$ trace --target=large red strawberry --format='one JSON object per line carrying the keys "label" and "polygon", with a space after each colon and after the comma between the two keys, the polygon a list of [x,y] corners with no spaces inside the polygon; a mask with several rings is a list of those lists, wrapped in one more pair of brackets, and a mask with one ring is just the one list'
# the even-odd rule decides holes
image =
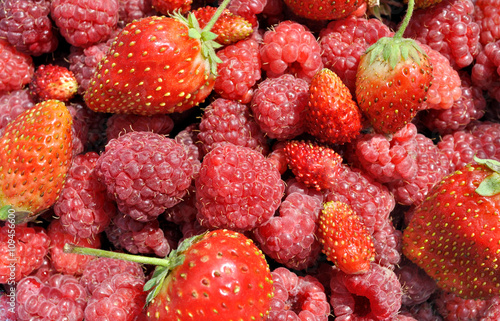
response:
{"label": "large red strawberry", "polygon": [[39,214],[53,205],[59,196],[62,189],[70,166],[73,153],[72,148],[72,118],[65,104],[56,100],[48,100],[38,104],[22,113],[7,126],[0,142],[0,219],[8,217],[8,213],[14,213],[18,222],[32,220]]}
{"label": "large red strawberry", "polygon": [[357,9],[366,4],[366,0],[355,0],[351,1],[347,0],[341,1],[328,1],[306,0],[284,0],[285,4],[298,16],[314,20],[338,20],[346,17],[354,13]]}
{"label": "large red strawberry", "polygon": [[419,110],[426,97],[432,78],[432,65],[420,46],[412,39],[401,37],[411,17],[414,1],[410,0],[406,15],[399,29],[393,37],[382,37],[361,56],[356,76],[356,99],[361,110],[370,122],[376,132],[387,134],[394,133],[412,120]]}
{"label": "large red strawberry", "polygon": [[445,178],[429,193],[427,199],[418,206],[403,236],[403,253],[431,276],[442,289],[467,299],[481,299],[500,295],[500,162],[475,158],[477,164],[469,164]]}
{"label": "large red strawberry", "polygon": [[[218,36],[209,31],[220,15],[220,11],[212,17],[212,21],[202,30],[192,12],[187,18],[177,13],[169,17],[150,16],[128,24],[117,36],[106,55],[100,63],[90,82],[89,87],[85,93],[84,98],[89,108],[97,112],[124,113],[146,115],[160,114],[185,111],[203,102],[213,89],[219,59],[213,49],[221,46],[212,40]],[[224,4],[218,9],[223,9]]]}
{"label": "large red strawberry", "polygon": [[131,260],[141,263],[158,265],[151,279],[146,283],[144,290],[149,291],[148,298],[147,314],[148,320],[163,321],[180,320],[202,320],[206,321],[239,320],[247,321],[256,320],[265,320],[269,311],[274,292],[272,277],[269,267],[263,254],[249,238],[237,232],[226,230],[215,230],[185,240],[164,259],[136,256],[77,247],[67,244],[65,250],[69,252],[84,254],[90,254]]}

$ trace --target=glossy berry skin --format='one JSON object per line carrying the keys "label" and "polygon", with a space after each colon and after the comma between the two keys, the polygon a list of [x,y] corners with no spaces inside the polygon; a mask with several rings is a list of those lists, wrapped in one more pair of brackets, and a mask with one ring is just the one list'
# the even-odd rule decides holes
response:
{"label": "glossy berry skin", "polygon": [[65,67],[57,65],[47,64],[49,65],[40,65],[35,72],[29,85],[30,93],[36,101],[42,101],[52,99],[56,99],[64,102],[70,100],[77,93],[78,87],[77,81],[73,73]]}
{"label": "glossy berry skin", "polygon": [[16,221],[28,221],[33,219],[41,212],[52,206],[57,199],[64,185],[67,173],[71,164],[72,152],[72,118],[65,104],[56,100],[48,100],[38,104],[22,113],[5,128],[5,132],[0,141],[0,149],[3,151],[0,156],[0,206],[9,206],[16,211]]}
{"label": "glossy berry skin", "polygon": [[285,0],[286,5],[296,14],[301,17],[316,20],[336,20],[344,18],[348,16],[352,13],[365,2],[364,0],[344,1],[330,1],[298,0]]}
{"label": "glossy berry skin", "polygon": [[251,240],[239,233],[227,230],[215,230],[205,235],[183,252],[184,257],[184,263],[174,268],[166,278],[158,294],[149,304],[147,308],[148,320],[168,321],[177,319],[214,321],[225,320],[265,320],[273,294],[272,276],[264,256]]}
{"label": "glossy berry skin", "polygon": [[480,195],[476,189],[488,176],[494,173],[487,165],[469,164],[443,179],[431,192],[423,203],[419,205],[408,226],[404,231],[403,242],[403,253],[435,279],[440,288],[466,299],[483,299],[500,294],[500,270],[497,262],[500,251],[500,240],[497,230],[500,224],[499,215],[500,193],[489,196]]}
{"label": "glossy berry skin", "polygon": [[214,79],[208,62],[203,56],[201,51],[202,45],[199,39],[189,38],[187,24],[171,17],[164,17],[151,16],[129,24],[120,32],[113,42],[106,56],[100,63],[84,96],[86,102],[89,108],[95,111],[113,113],[128,113],[144,115],[151,115],[184,111],[197,105],[205,99],[213,89]]}
{"label": "glossy berry skin", "polygon": [[29,83],[34,72],[34,65],[32,57],[27,54],[20,52],[12,45],[5,40],[0,38],[0,55],[2,62],[0,66],[0,93],[4,93],[15,90],[19,90],[23,88],[23,86]]}

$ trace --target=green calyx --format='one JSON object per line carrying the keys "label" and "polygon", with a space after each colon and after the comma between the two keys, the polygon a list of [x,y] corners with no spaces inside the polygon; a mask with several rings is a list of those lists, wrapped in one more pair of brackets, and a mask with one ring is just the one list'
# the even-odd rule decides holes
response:
{"label": "green calyx", "polygon": [[479,195],[484,196],[493,196],[500,193],[500,162],[490,159],[481,159],[474,155],[474,160],[478,163],[486,166],[494,172],[485,178],[480,184],[478,188],[475,190]]}
{"label": "green calyx", "polygon": [[96,249],[76,246],[72,244],[66,243],[63,249],[65,253],[69,253],[109,258],[130,261],[143,264],[156,265],[153,275],[144,286],[144,291],[148,291],[148,295],[146,301],[147,304],[159,293],[162,288],[165,279],[174,268],[184,263],[185,257],[183,253],[195,243],[199,241],[204,237],[206,233],[203,233],[183,240],[176,249],[171,251],[165,258],[146,257],[142,256]]}

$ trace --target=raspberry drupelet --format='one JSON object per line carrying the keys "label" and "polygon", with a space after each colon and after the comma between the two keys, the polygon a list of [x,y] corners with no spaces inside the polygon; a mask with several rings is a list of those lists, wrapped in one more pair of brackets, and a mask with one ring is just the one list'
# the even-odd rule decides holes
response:
{"label": "raspberry drupelet", "polygon": [[174,126],[174,123],[170,116],[166,114],[161,114],[152,116],[148,116],[129,114],[114,114],[108,118],[107,123],[106,134],[108,141],[118,137],[128,132],[135,131],[148,131],[163,135],[169,134],[172,130]]}
{"label": "raspberry drupelet", "polygon": [[34,101],[29,93],[27,88],[21,89],[12,91],[4,94],[0,94],[0,135],[2,135],[4,129],[10,121],[14,119],[20,114],[34,106]]}
{"label": "raspberry drupelet", "polygon": [[0,38],[0,60],[2,63],[0,66],[0,95],[10,91],[21,90],[25,85],[29,83],[34,73],[34,65],[32,57],[27,54],[19,52],[16,48],[6,41]]}

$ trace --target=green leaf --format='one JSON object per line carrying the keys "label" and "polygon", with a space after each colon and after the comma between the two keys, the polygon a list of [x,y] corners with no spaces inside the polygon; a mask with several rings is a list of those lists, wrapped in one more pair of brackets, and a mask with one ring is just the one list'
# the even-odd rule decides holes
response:
{"label": "green leaf", "polygon": [[485,165],[492,170],[498,173],[500,173],[500,162],[492,159],[481,159],[474,155],[474,159],[478,164],[482,164]]}
{"label": "green leaf", "polygon": [[475,190],[479,195],[484,196],[493,196],[500,193],[500,174],[496,172],[487,177],[480,183],[479,187]]}
{"label": "green leaf", "polygon": [[199,32],[198,30],[190,28],[189,30],[188,28],[188,34],[190,38],[195,39],[200,39],[202,36]]}

